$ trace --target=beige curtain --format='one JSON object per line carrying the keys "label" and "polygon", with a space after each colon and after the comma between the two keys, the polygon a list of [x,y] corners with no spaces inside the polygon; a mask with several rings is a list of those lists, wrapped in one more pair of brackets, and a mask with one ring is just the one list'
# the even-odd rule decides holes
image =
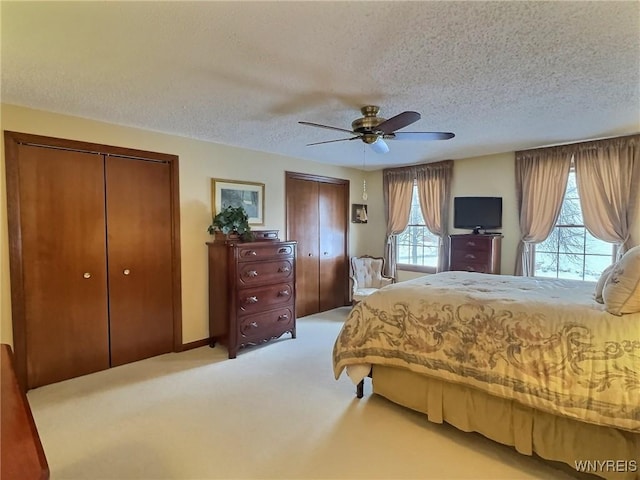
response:
{"label": "beige curtain", "polygon": [[632,239],[629,232],[635,227],[634,222],[638,221],[640,197],[640,135],[630,136],[579,144],[574,155],[576,179],[585,226],[593,236],[604,241],[620,245],[617,255],[621,255],[626,251],[640,242],[640,239]]}
{"label": "beige curtain", "polygon": [[385,274],[395,278],[396,272],[396,247],[395,236],[405,230],[408,224],[411,205],[412,193],[415,176],[415,170],[413,167],[405,168],[387,169],[383,170],[383,190],[385,217],[387,225],[386,235],[385,258],[385,266],[386,270]]}
{"label": "beige curtain", "polygon": [[571,151],[563,147],[549,148],[516,152],[515,168],[516,178],[516,189],[521,237],[518,246],[515,273],[517,275],[532,276],[534,272],[533,257],[530,246],[543,241],[547,238],[555,225],[562,205],[571,163]]}
{"label": "beige curtain", "polygon": [[448,252],[449,246],[447,241],[449,219],[452,174],[453,170],[453,160],[416,166],[416,176],[420,206],[427,227],[431,233],[440,237],[439,246],[439,261],[437,271],[443,271],[447,269],[448,261]]}

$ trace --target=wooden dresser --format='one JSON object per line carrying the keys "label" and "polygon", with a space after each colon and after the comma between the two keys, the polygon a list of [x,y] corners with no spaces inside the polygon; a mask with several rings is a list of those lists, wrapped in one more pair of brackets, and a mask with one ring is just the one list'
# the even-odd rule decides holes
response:
{"label": "wooden dresser", "polygon": [[0,476],[1,480],[45,480],[49,478],[49,468],[27,398],[19,385],[15,374],[12,351],[10,346],[6,344],[1,344],[1,399]]}
{"label": "wooden dresser", "polygon": [[209,320],[211,343],[212,348],[219,341],[227,346],[230,358],[236,358],[238,349],[246,346],[259,344],[287,333],[291,333],[292,339],[296,337],[295,286],[296,275],[295,268],[296,242],[274,240],[245,242],[218,240],[208,243],[209,287]]}
{"label": "wooden dresser", "polygon": [[500,274],[501,248],[502,235],[498,234],[462,234],[460,235],[450,235],[449,270],[477,272],[495,274]]}

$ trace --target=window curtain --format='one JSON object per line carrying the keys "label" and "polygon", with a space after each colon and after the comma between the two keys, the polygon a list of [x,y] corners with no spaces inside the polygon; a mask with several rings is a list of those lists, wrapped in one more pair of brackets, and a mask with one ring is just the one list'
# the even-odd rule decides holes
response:
{"label": "window curtain", "polygon": [[546,239],[554,227],[560,212],[568,179],[572,155],[571,151],[563,147],[548,148],[516,152],[515,174],[516,178],[516,193],[518,205],[520,231],[521,235],[517,250],[515,275],[532,276],[534,272],[533,257],[530,244],[540,243]]}
{"label": "window curtain", "polygon": [[427,227],[431,233],[440,237],[439,244],[439,259],[437,271],[447,270],[449,245],[447,241],[449,220],[451,183],[453,168],[453,160],[448,161],[422,165],[415,167],[419,201],[422,213]]}
{"label": "window curtain", "polygon": [[395,236],[405,230],[408,224],[410,212],[415,170],[412,168],[383,169],[383,193],[385,217],[387,226],[386,230],[385,263],[385,274],[395,278],[396,272],[396,247]]}
{"label": "window curtain", "polygon": [[640,135],[631,136],[578,144],[574,157],[577,184],[585,227],[595,237],[601,240],[619,245],[618,254],[619,256],[632,247],[640,243],[640,239],[632,239],[630,233],[638,220],[640,205]]}
{"label": "window curtain", "polygon": [[448,243],[444,240],[448,232],[451,183],[453,167],[453,160],[421,165],[383,170],[383,181],[385,216],[387,224],[385,253],[386,275],[396,277],[396,236],[405,230],[408,225],[414,181],[417,182],[420,206],[427,228],[434,234],[440,236],[438,272],[446,269],[448,254]]}

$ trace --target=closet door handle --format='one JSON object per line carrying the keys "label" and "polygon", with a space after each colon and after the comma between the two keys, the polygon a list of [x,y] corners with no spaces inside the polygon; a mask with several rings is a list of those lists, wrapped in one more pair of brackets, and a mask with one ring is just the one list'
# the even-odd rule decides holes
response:
{"label": "closet door handle", "polygon": [[83,278],[88,279],[92,276],[91,275],[89,272],[85,272],[83,275]]}
{"label": "closet door handle", "polygon": [[127,276],[131,274],[129,273],[131,273],[129,269],[124,269],[123,272],[124,275]]}

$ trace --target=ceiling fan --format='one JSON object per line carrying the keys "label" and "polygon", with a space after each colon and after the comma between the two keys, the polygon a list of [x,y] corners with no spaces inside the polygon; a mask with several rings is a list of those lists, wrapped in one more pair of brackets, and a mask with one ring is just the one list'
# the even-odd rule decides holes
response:
{"label": "ceiling fan", "polygon": [[351,122],[352,130],[309,122],[299,121],[299,124],[344,132],[354,136],[353,137],[307,144],[307,146],[360,139],[365,143],[370,145],[376,153],[387,153],[390,149],[384,140],[411,140],[415,141],[444,140],[453,138],[456,134],[448,132],[399,132],[396,131],[416,122],[422,117],[419,113],[412,111],[406,111],[388,119],[377,117],[380,109],[378,106],[364,106],[360,110],[363,116]]}

